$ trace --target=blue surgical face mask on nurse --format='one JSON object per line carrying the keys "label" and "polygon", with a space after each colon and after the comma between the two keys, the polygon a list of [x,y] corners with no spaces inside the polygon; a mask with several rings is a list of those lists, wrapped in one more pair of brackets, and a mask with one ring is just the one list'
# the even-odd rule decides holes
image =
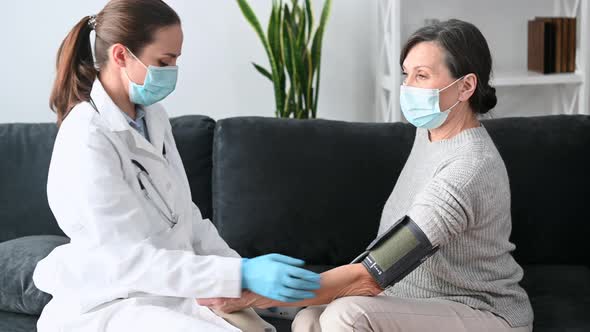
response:
{"label": "blue surgical face mask on nurse", "polygon": [[405,117],[410,123],[419,128],[432,129],[440,127],[446,120],[449,114],[454,107],[460,103],[459,99],[450,107],[442,112],[440,109],[440,93],[459,82],[464,77],[464,75],[442,89],[431,89],[414,87],[405,85],[405,83],[400,86],[400,103],[401,109]]}
{"label": "blue surgical face mask on nurse", "polygon": [[149,65],[151,66],[146,66],[136,55],[127,48],[127,50],[135,60],[139,62],[147,71],[143,84],[138,84],[131,79],[126,68],[125,72],[129,81],[129,99],[135,104],[146,106],[149,106],[162,100],[175,90],[178,74],[178,66],[170,66],[160,67]]}

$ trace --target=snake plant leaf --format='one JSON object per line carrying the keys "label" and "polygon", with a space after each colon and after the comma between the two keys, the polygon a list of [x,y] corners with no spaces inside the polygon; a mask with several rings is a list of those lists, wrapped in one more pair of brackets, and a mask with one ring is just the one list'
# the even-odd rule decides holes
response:
{"label": "snake plant leaf", "polygon": [[313,9],[311,4],[311,0],[305,0],[305,7],[307,14],[307,25],[308,23],[307,30],[308,34],[307,35],[307,39],[309,40],[311,36],[311,34],[313,30],[314,18],[313,13]]}
{"label": "snake plant leaf", "polygon": [[283,25],[282,44],[282,48],[284,61],[287,72],[292,79],[293,75],[293,71],[294,69],[292,57],[293,52],[292,51],[292,46],[289,37],[289,33],[291,24],[290,21],[292,17],[290,10],[285,3],[284,10],[284,20]]}
{"label": "snake plant leaf", "polygon": [[305,30],[305,24],[301,24],[305,18],[305,14],[303,10],[299,4],[297,3],[292,9],[293,14],[294,18],[293,23],[293,27],[292,31],[294,36],[298,36],[299,35],[301,30]]}
{"label": "snake plant leaf", "polygon": [[[309,74],[306,69],[305,58],[305,53],[307,52],[307,48],[305,46],[305,42],[301,40],[301,44],[296,43],[296,48],[294,54],[296,58],[295,64],[295,68],[297,73],[298,87],[299,95],[301,98],[298,104],[304,106],[303,99],[308,88],[308,76]],[[300,36],[304,36],[304,34],[300,34]]]}
{"label": "snake plant leaf", "polygon": [[272,82],[274,91],[276,108],[275,113],[277,117],[291,117],[299,119],[315,118],[317,113],[318,95],[320,82],[322,45],[325,28],[331,9],[331,0],[325,0],[318,27],[314,32],[314,16],[311,0],[272,0],[272,9],[266,31],[263,30],[257,17],[248,4],[248,0],[236,0],[244,17],[254,29],[263,46],[268,58],[270,68],[256,63],[251,63],[257,71]]}
{"label": "snake plant leaf", "polygon": [[[278,85],[278,88],[281,100],[285,100],[285,84],[286,79],[284,69],[284,60],[282,54],[281,40],[282,14],[283,0],[273,0],[273,5],[268,27],[268,36],[269,44],[277,65],[277,80],[273,80],[274,84]],[[279,113],[283,112],[281,107]]]}
{"label": "snake plant leaf", "polygon": [[292,0],[291,12],[292,14],[292,30],[294,33],[294,35],[297,35],[298,31],[298,24],[300,16],[299,15],[300,9],[299,5],[298,0]]}
{"label": "snake plant leaf", "polygon": [[295,47],[295,42],[293,34],[289,24],[284,25],[285,32],[284,35],[286,39],[284,45],[285,43],[285,54],[287,55],[286,60],[287,70],[290,76],[291,87],[293,88],[294,92],[292,96],[296,107],[298,106],[297,98],[299,93],[299,79],[297,65],[297,50]]}
{"label": "snake plant leaf", "polygon": [[313,93],[312,95],[313,87],[313,74],[312,61],[310,52],[306,49],[304,54],[305,62],[306,73],[305,77],[307,80],[305,93],[306,105],[307,109],[311,111],[313,104],[314,106],[313,99]]}
{"label": "snake plant leaf", "polygon": [[283,23],[284,25],[288,25],[291,29],[293,26],[293,15],[292,11],[288,6],[286,3],[283,8],[283,14],[284,12],[283,19]]}
{"label": "snake plant leaf", "polygon": [[[301,51],[302,48],[306,48],[306,39],[305,41],[306,35],[306,16],[304,16],[302,11],[300,15],[300,20],[297,24],[299,27],[299,29],[296,40],[296,47],[299,51],[301,57],[303,53]],[[301,61],[301,59],[297,61]]]}
{"label": "snake plant leaf", "polygon": [[322,12],[319,25],[314,37],[312,45],[312,67],[314,72],[316,72],[315,76],[316,80],[316,85],[314,99],[314,103],[312,107],[312,116],[315,117],[317,110],[317,105],[320,87],[321,65],[321,53],[323,37],[325,29],[325,26],[329,16],[331,8],[331,0],[326,0]]}
{"label": "snake plant leaf", "polygon": [[312,45],[312,62],[314,70],[318,67],[319,62],[321,58],[321,52],[323,40],[324,30],[325,32],[325,26],[330,13],[331,7],[331,0],[326,0],[324,7],[321,14],[320,23],[314,37]]}
{"label": "snake plant leaf", "polygon": [[279,42],[280,35],[279,31],[280,25],[280,16],[282,8],[282,0],[273,0],[273,5],[271,15],[267,29],[268,41],[278,66],[280,66],[282,60],[280,56],[280,40]]}
{"label": "snake plant leaf", "polygon": [[290,106],[292,103],[290,102],[292,93],[293,91],[293,87],[289,88],[287,93],[285,97],[284,104],[284,109],[282,109],[282,117],[289,117],[292,109]]}
{"label": "snake plant leaf", "polygon": [[264,76],[268,78],[271,82],[273,82],[272,75],[268,70],[259,65],[255,63],[252,63],[256,70]]}
{"label": "snake plant leaf", "polygon": [[[277,82],[278,76],[278,70],[277,65],[271,50],[268,42],[265,36],[261,26],[255,14],[252,9],[248,4],[246,0],[236,0],[239,6],[242,13],[248,22],[254,29],[262,43],[267,54],[271,66],[272,74],[273,81]],[[273,84],[275,98],[276,108],[278,109],[282,109],[282,94],[279,90],[279,84]]]}

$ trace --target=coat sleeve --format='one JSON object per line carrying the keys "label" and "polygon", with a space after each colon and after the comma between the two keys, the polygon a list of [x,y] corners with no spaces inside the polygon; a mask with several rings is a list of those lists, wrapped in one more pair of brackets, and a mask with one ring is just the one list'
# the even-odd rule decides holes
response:
{"label": "coat sleeve", "polygon": [[234,250],[228,246],[228,245],[219,234],[216,228],[209,219],[203,219],[198,207],[193,202],[192,206],[193,222],[193,247],[196,253],[207,255],[216,255],[226,257],[240,258],[241,256]]}
{"label": "coat sleeve", "polygon": [[155,247],[148,239],[153,229],[153,222],[148,219],[137,194],[125,180],[120,157],[113,145],[103,132],[94,131],[81,143],[75,142],[75,138],[61,137],[68,142],[59,143],[59,148],[54,151],[48,184],[48,197],[51,209],[62,228],[70,230],[71,244],[57,250],[39,264],[35,272],[35,282],[39,288],[55,296],[62,296],[79,300],[80,309],[84,311],[118,297],[125,297],[133,291],[165,296],[193,298],[228,297],[239,297],[241,293],[241,262],[239,258],[208,255],[198,255],[188,250],[168,250]]}

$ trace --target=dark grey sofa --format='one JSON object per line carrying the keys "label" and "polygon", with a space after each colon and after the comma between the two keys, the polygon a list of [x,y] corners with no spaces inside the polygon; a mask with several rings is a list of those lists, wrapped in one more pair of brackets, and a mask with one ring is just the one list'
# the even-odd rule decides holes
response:
{"label": "dark grey sofa", "polygon": [[[244,256],[278,252],[306,259],[313,269],[322,270],[348,262],[364,248],[376,234],[381,210],[410,152],[415,130],[407,124],[365,124],[318,120],[308,121],[280,120],[265,118],[233,118],[216,122],[203,116],[185,116],[172,120],[174,134],[185,165],[195,202],[206,217],[211,217],[227,242]],[[511,182],[513,226],[512,241],[518,245],[514,255],[525,270],[523,285],[530,295],[535,313],[535,331],[590,331],[590,253],[586,245],[590,234],[590,116],[548,116],[544,117],[496,119],[484,122],[506,163]],[[47,171],[56,130],[54,124],[0,124],[0,227],[0,242],[29,235],[53,234],[62,235],[47,205],[45,190]],[[35,331],[36,316],[0,311],[0,331]],[[290,321],[273,319],[280,331],[289,331]]]}

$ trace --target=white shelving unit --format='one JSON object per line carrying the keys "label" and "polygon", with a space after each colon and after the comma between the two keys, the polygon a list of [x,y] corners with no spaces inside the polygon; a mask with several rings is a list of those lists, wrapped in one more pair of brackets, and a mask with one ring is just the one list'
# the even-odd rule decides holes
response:
{"label": "white shelving unit", "polygon": [[[576,71],[572,73],[544,74],[526,71],[526,63],[522,70],[510,70],[504,71],[495,67],[491,84],[498,88],[508,88],[511,93],[519,93],[519,87],[532,87],[537,86],[554,87],[557,92],[552,101],[553,108],[560,111],[553,111],[552,114],[590,114],[590,35],[590,9],[589,0],[553,0],[553,11],[544,15],[548,15],[577,17],[577,32]],[[403,45],[402,31],[407,25],[403,20],[407,16],[404,10],[405,6],[411,4],[411,0],[378,0],[379,30],[378,43],[377,76],[377,110],[376,115],[377,121],[394,122],[403,120],[399,105],[399,87],[402,80],[398,62],[400,52]],[[474,1],[463,0],[467,9],[477,11],[479,6],[474,5]],[[535,6],[537,0],[518,0],[529,2],[531,6]],[[520,18],[525,22],[537,14]],[[502,19],[492,15],[487,15],[493,20]],[[436,13],[429,13],[432,18],[438,18]],[[478,27],[480,22],[472,21]],[[431,0],[433,4],[442,2]]]}
{"label": "white shelving unit", "polygon": [[535,72],[525,71],[521,72],[512,72],[496,73],[491,81],[491,85],[498,87],[521,86],[544,85],[567,84],[575,84],[577,85],[583,83],[583,76],[578,73],[559,73],[547,75]]}

